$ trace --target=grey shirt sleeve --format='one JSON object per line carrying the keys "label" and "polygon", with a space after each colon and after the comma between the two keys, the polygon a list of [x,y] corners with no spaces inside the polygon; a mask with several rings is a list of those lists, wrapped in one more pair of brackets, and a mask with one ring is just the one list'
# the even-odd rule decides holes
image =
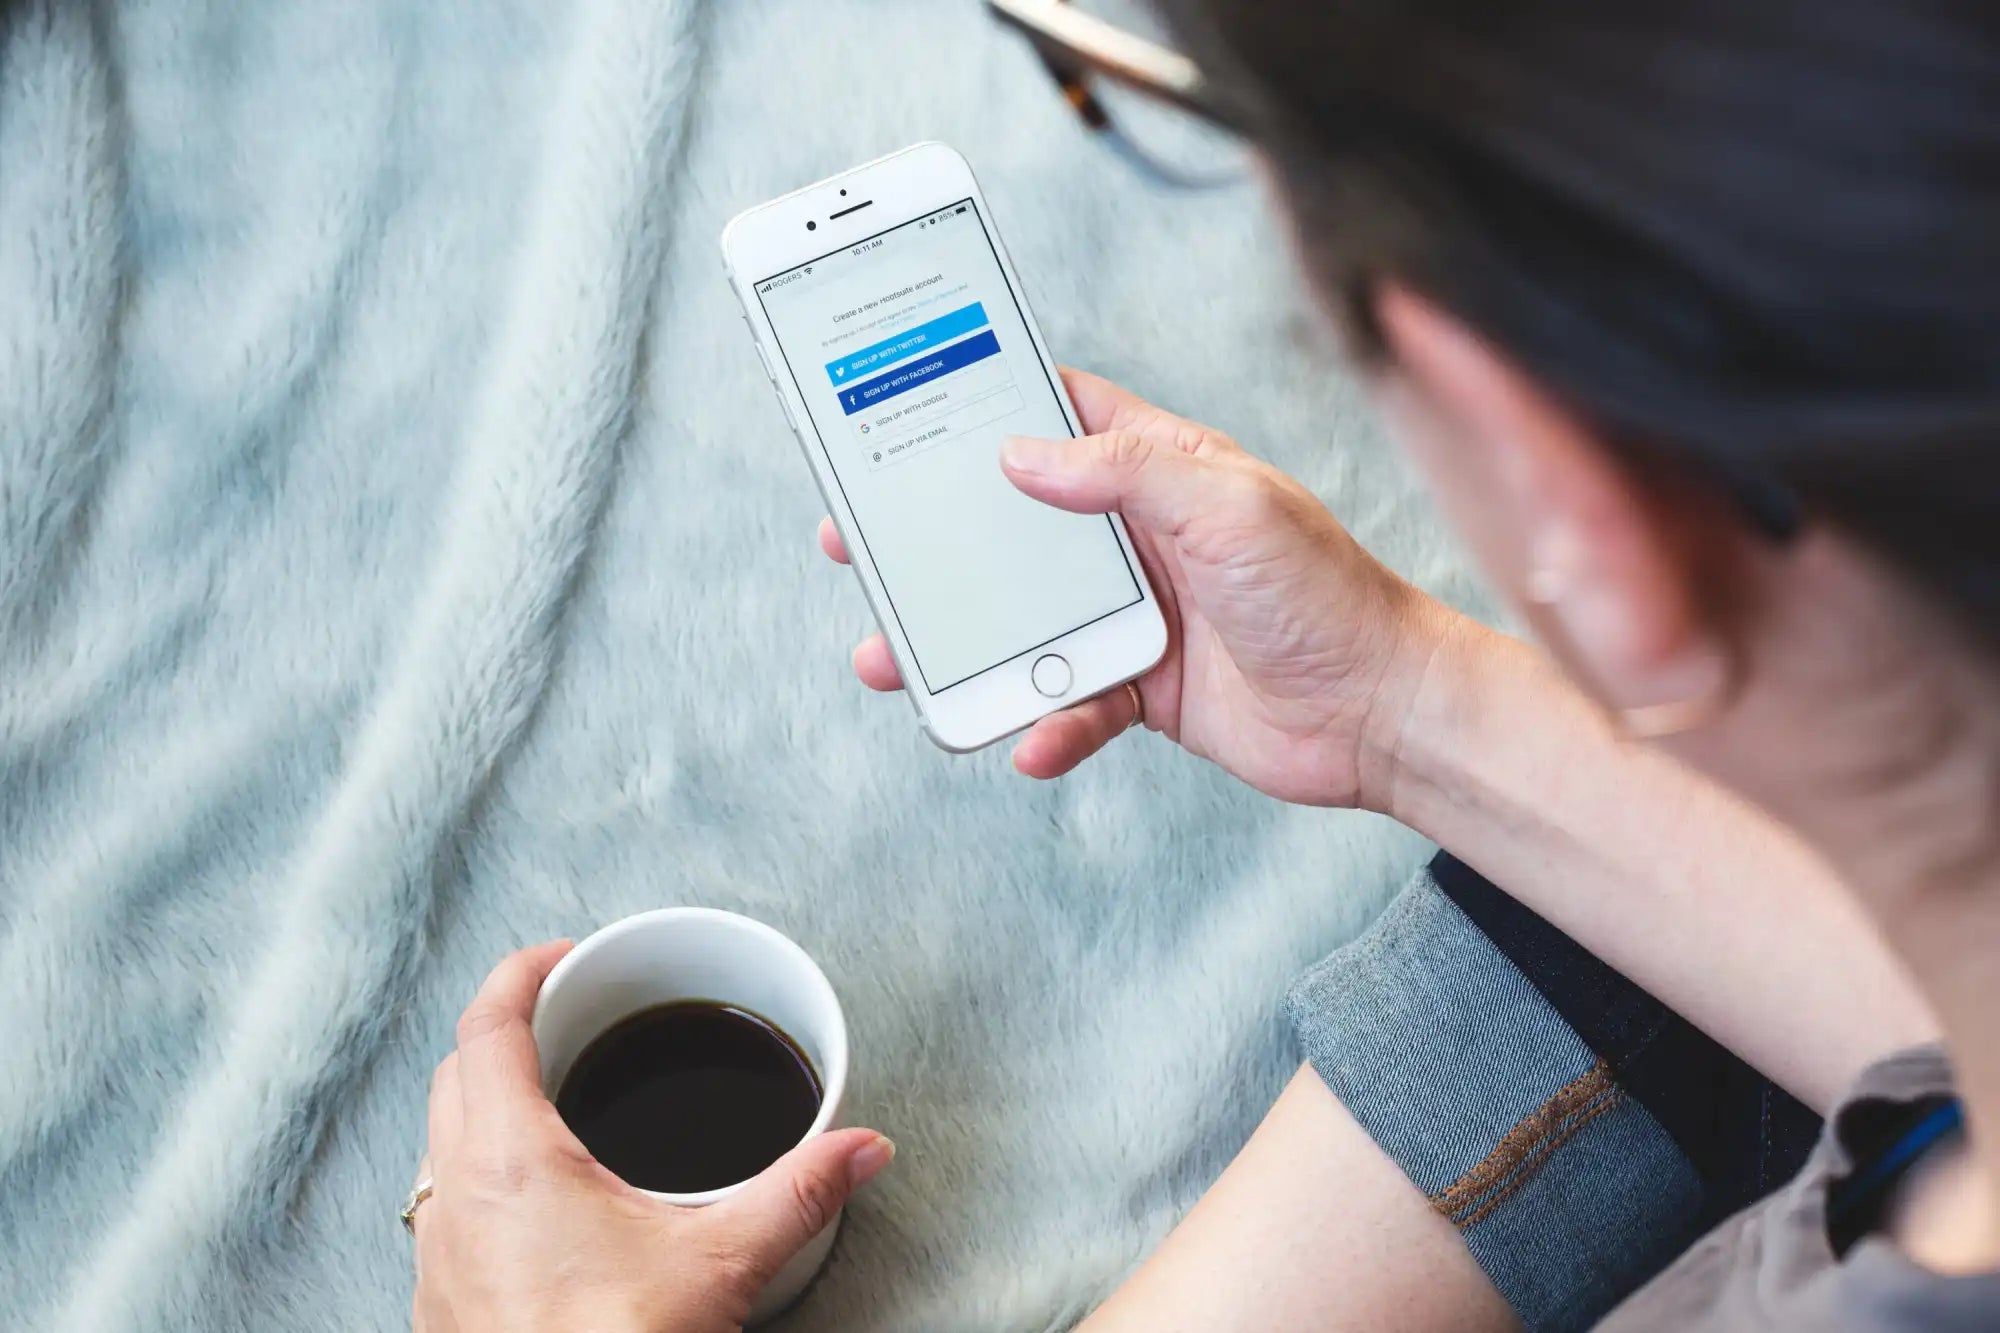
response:
{"label": "grey shirt sleeve", "polygon": [[1943,1276],[1920,1269],[1883,1237],[1869,1237],[1837,1256],[1828,1238],[1826,1215],[1830,1188],[1854,1167],[1840,1130],[1854,1111],[1872,1103],[1906,1104],[1952,1092],[1950,1069],[1938,1047],[1924,1047],[1893,1056],[1866,1071],[1827,1122],[1827,1130],[1799,1177],[1784,1189],[1719,1227],[1606,1319],[1600,1328],[1617,1333],[1661,1333],[1671,1330],[1807,1330],[1826,1333],[2000,1333],[2000,1271],[1970,1276]]}

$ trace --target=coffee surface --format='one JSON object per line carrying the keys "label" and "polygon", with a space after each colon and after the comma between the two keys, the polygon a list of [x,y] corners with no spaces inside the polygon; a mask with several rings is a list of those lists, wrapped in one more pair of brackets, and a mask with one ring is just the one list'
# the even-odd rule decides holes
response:
{"label": "coffee surface", "polygon": [[555,1104],[565,1122],[599,1161],[633,1186],[666,1193],[694,1193],[730,1185],[754,1176],[802,1141],[817,1114],[822,1096],[818,1075],[798,1045],[773,1025],[747,1010],[704,1002],[680,1002],[641,1010],[606,1030],[581,1052],[560,1087]]}

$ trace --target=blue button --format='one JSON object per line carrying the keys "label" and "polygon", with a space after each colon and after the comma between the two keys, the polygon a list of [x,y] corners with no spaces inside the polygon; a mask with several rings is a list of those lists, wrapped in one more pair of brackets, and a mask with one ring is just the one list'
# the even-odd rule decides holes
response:
{"label": "blue button", "polygon": [[851,416],[886,400],[916,388],[927,382],[996,354],[999,350],[997,339],[990,329],[962,341],[946,346],[936,353],[904,367],[841,389],[839,396],[845,414]]}
{"label": "blue button", "polygon": [[988,323],[982,303],[974,302],[888,339],[858,350],[840,360],[828,363],[825,368],[830,380],[838,387],[843,387],[859,375],[880,370],[984,326]]}

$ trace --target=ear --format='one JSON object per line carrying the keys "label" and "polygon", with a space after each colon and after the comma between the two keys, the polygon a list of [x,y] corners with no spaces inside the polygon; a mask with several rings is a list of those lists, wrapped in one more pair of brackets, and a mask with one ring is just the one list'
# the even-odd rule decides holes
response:
{"label": "ear", "polygon": [[1727,694],[1731,676],[1723,623],[1702,593],[1720,557],[1740,544],[1726,539],[1733,524],[1696,488],[1665,481],[1621,458],[1584,420],[1446,311],[1405,289],[1389,285],[1378,294],[1377,316],[1393,357],[1389,388],[1418,456],[1492,577],[1523,611],[1572,676],[1639,732],[1660,731],[1688,709],[1712,709]]}

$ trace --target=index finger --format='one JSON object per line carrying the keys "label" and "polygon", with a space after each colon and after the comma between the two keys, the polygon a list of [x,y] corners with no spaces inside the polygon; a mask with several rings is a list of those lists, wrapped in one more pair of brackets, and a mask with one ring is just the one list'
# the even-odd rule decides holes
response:
{"label": "index finger", "polygon": [[1120,409],[1147,405],[1139,396],[1104,378],[1076,368],[1065,366],[1058,368],[1081,421],[1086,434],[1100,434],[1111,430],[1113,421]]}
{"label": "index finger", "polygon": [[466,1123],[525,1100],[546,1101],[541,1085],[539,1058],[531,1030],[531,1019],[536,998],[550,971],[573,947],[567,939],[526,948],[505,958],[493,969],[458,1022],[458,1074]]}

